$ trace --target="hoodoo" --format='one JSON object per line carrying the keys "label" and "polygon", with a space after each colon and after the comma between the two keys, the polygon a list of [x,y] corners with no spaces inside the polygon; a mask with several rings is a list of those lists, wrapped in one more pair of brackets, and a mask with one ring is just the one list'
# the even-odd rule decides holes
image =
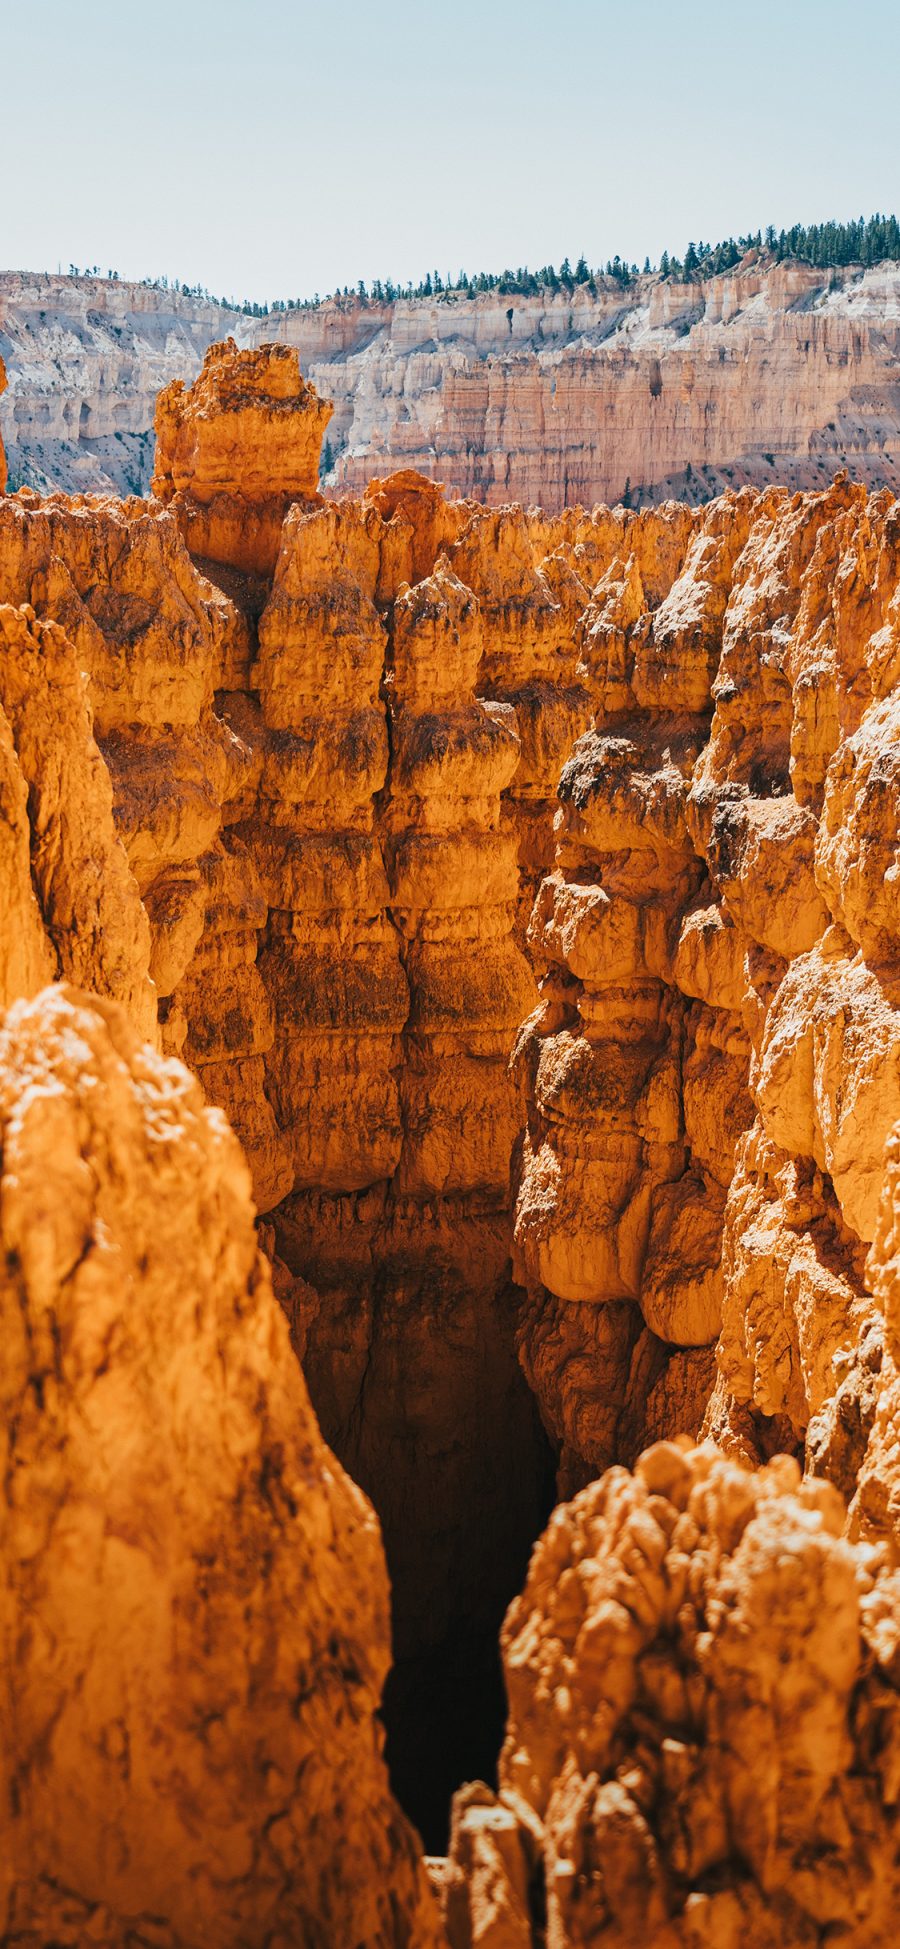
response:
{"label": "hoodoo", "polygon": [[[900,533],[894,499],[839,477],[819,493],[745,487],[709,504],[546,514],[452,498],[411,470],[335,501],[316,488],[327,411],[288,348],[215,345],[195,386],[162,395],[155,499],[7,493],[0,502],[0,1206],[9,1347],[5,1573],[7,1811],[0,1860],[9,1941],[426,1945],[463,1949],[734,1948],[739,1942],[883,1949],[898,1899],[898,1185]],[[388,1590],[378,1526],[391,1583],[393,1662],[383,1702],[393,1790],[435,1853],[452,1843],[429,1896],[417,1841],[387,1786],[377,1715],[388,1668]]]}

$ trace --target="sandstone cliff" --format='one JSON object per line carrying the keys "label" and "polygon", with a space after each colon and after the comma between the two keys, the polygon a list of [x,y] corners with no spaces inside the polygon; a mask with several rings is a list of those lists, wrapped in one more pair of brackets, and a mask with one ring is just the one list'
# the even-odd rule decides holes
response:
{"label": "sandstone cliff", "polygon": [[897,1114],[892,869],[897,828],[893,775],[897,569],[895,504],[842,480],[821,496],[792,498],[783,490],[729,497],[687,522],[673,510],[633,518],[581,621],[583,665],[594,695],[594,728],[579,740],[561,778],[555,871],[541,885],[530,932],[542,979],[542,1002],[518,1040],[529,1122],[519,1169],[516,1227],[520,1270],[533,1295],[520,1337],[527,1372],[563,1454],[564,1480],[575,1483],[674,1424],[697,1426],[717,1367],[707,1426],[756,1460],[776,1446],[794,1448],[853,1497],[871,1421],[884,1336],[865,1266],[883,1180],[885,1143]]}
{"label": "sandstone cliff", "polygon": [[256,1240],[246,1167],[235,1139],[184,1068],[143,1047],[120,1007],[61,986],[11,1008],[0,1030],[0,1306],[5,1331],[2,1662],[16,1682],[4,1688],[0,1894],[7,1942],[199,1944],[435,1944],[439,1937],[413,1835],[388,1793],[375,1715],[388,1661],[388,1590],[374,1513],[324,1448]]}
{"label": "sandstone cliff", "polygon": [[572,295],[445,297],[379,304],[341,299],[256,320],[178,293],[102,280],[0,274],[0,351],[9,367],[10,393],[0,412],[14,477],[41,486],[145,491],[151,474],[154,395],[170,379],[193,379],[207,344],[230,333],[241,343],[276,338],[295,347],[319,394],[334,401],[329,484],[363,490],[371,476],[396,466],[416,468],[462,493],[497,505],[511,499],[552,507],[677,494],[692,503],[744,482],[822,486],[842,461],[866,484],[898,487],[900,452],[897,382],[900,345],[900,272],[894,264],[824,273],[802,264],[748,264],[739,271],[685,286],[643,277],[627,290],[601,278],[595,298],[582,286]]}
{"label": "sandstone cliff", "polygon": [[[173,1430],[159,1497],[177,1513],[177,1455],[206,1522],[179,1376],[211,1406],[201,1446],[221,1459],[208,1518],[232,1532],[229,1498],[272,1512],[276,1464],[248,1463],[286,1393],[283,1461],[299,1439],[315,1484],[337,1481],[333,1548],[363,1554],[383,1611],[359,1616],[368,1651],[315,1637],[299,1726],[280,1732],[360,1775],[352,1814],[330,1776],[292,1819],[298,1856],[274,1894],[253,1791],[240,1802],[253,1866],[222,1894],[222,1940],[241,1939],[245,1901],[314,1942],[430,1940],[409,1841],[384,1788],[371,1728],[385,1664],[384,1585],[367,1513],[320,1448],[293,1357],[299,1354],[324,1434],[381,1515],[393,1590],[394,1666],[385,1702],[393,1780],[437,1843],[450,1787],[491,1765],[502,1735],[494,1635],[557,1492],[588,1488],[553,1517],[504,1632],[510,1714],[498,1802],[482,1787],[458,1801],[444,1901],[452,1943],[500,1949],[546,1943],[772,1944],[886,1944],[897,1897],[898,1342],[897,633],[900,575],[896,503],[841,478],[819,494],[746,488],[706,506],[543,514],[455,499],[408,471],[335,502],[313,491],[324,409],[289,351],[215,346],[196,387],[163,395],[156,501],[18,494],[0,499],[0,755],[4,1004],[64,975],[126,1008],[54,991],[9,1016],[7,1280],[50,1279],[49,1359],[23,1387],[39,1444],[69,1412],[65,1307],[85,1283],[85,1331],[107,1312],[106,1250],[129,1267],[137,1322],[102,1373],[122,1425]],[[65,1916],[45,1887],[54,1839],[22,1799],[22,1930],[84,1931],[84,1902],[105,1902],[99,1936],[169,1868],[127,1839],[145,1804],[129,1783],[113,1803],[136,1881],[70,1879]],[[182,1055],[242,1138],[264,1220],[260,1233],[294,1353],[245,1246],[252,1220],[237,1150],[172,1055]],[[241,1374],[224,1433],[200,1315],[182,1319],[186,1288],[211,1295]],[[216,1848],[188,1821],[196,1854],[171,1846],[175,1941]],[[70,1474],[66,1441],[46,1466],[66,1505],[106,1508],[107,1476]],[[361,1850],[346,1888],[322,1865],[346,1816]],[[259,1550],[260,1605],[281,1605],[281,1541]],[[168,1269],[183,1183],[187,1282]],[[239,1671],[253,1634],[236,1616],[221,1656]],[[12,1583],[10,1631],[35,1600],[28,1580]],[[22,1420],[30,1483],[45,1466]],[[720,1450],[671,1444],[707,1430]],[[242,1705],[228,1732],[243,1755]]]}
{"label": "sandstone cliff", "polygon": [[241,337],[250,321],[219,306],[150,285],[106,279],[0,272],[0,356],[7,362],[10,390],[0,409],[0,427],[14,481],[47,491],[59,486],[70,491],[108,490],[120,494],[147,491],[153,467],[155,397],[173,380],[193,378],[209,344],[231,332]]}

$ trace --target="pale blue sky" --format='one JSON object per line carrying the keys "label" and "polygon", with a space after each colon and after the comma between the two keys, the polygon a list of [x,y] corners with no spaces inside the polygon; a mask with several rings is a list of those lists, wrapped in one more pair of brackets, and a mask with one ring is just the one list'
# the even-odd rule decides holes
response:
{"label": "pale blue sky", "polygon": [[692,0],[380,0],[317,4],[301,0],[0,0],[3,168],[0,174],[0,267],[38,269],[96,262],[128,276],[165,274],[252,298],[300,296],[377,276],[416,280],[428,270],[489,269],[586,255],[595,264],[618,251],[636,260],[757,227],[891,210],[900,207],[900,5],[890,0],[753,0],[748,6]]}

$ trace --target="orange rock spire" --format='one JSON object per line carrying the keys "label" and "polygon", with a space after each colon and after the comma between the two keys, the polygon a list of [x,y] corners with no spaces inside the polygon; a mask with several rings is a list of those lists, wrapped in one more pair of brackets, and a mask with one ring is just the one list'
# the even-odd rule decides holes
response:
{"label": "orange rock spire", "polygon": [[289,503],[316,499],[322,438],[333,409],[301,375],[296,350],[273,344],[239,351],[231,338],[209,348],[200,374],[190,388],[176,380],[159,397],[156,416],[157,449],[152,492],[166,505],[173,504],[192,551],[242,567],[270,571],[275,559],[279,529]]}
{"label": "orange rock spire", "polygon": [[4,1575],[0,1614],[0,1659],[17,1676],[2,1708],[5,1796],[0,1875],[7,1934],[45,1942],[121,1944],[145,1924],[165,1948],[208,1941],[233,1949],[280,1940],[437,1949],[439,1934],[414,1835],[389,1795],[375,1716],[389,1659],[388,1587],[374,1512],[324,1447],[255,1236],[248,1174],[236,1140],[185,1069],[143,1047],[120,1007],[60,986],[10,1010],[0,1030],[0,1315],[6,1352],[2,1387],[5,1490],[0,1499]]}

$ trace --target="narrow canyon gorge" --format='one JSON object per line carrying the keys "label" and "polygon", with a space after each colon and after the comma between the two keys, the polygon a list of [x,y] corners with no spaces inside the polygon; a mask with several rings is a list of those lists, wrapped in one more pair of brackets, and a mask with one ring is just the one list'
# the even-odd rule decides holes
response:
{"label": "narrow canyon gorge", "polygon": [[[152,487],[143,497],[11,485],[0,453],[0,1293],[7,1345],[3,1530],[3,1940],[11,1944],[316,1949],[888,1949],[900,1901],[900,515],[894,496],[893,341],[853,315],[848,278],[816,308],[811,281],[785,279],[774,324],[772,275],[702,298],[706,311],[614,321],[604,353],[522,350],[485,358],[479,414],[505,444],[514,364],[533,399],[505,473],[482,467],[482,431],[448,494],[428,456],[458,454],[406,392],[405,436],[382,447],[369,425],[361,311],[268,319],[265,344],[191,341],[192,372],[136,375],[135,400],[160,377]],[[602,438],[600,359],[616,363],[619,393],[681,400],[643,508],[564,505],[622,491]],[[738,407],[757,353],[787,420],[764,467]],[[591,394],[592,429],[560,472],[546,431],[549,385]],[[864,425],[856,480],[812,436],[850,403]],[[448,352],[431,345],[429,386],[464,428]],[[788,402],[783,360],[808,333],[809,396]],[[662,496],[688,462],[711,469],[706,495]],[[634,405],[634,448],[616,451],[639,481],[647,435]]]}

